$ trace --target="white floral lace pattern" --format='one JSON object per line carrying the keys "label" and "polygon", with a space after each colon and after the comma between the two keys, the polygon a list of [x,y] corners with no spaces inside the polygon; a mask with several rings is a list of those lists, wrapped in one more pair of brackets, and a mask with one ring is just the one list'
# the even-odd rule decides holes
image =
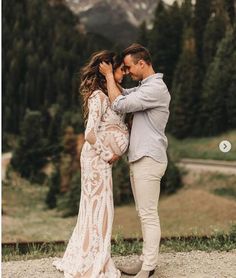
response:
{"label": "white floral lace pattern", "polygon": [[85,141],[81,154],[81,195],[79,211],[77,222],[62,259],[55,260],[53,264],[58,270],[63,271],[65,278],[120,278],[120,271],[116,269],[111,257],[111,242],[112,226],[114,213],[112,185],[112,166],[108,162],[112,157],[114,153],[120,155],[124,154],[128,147],[129,138],[127,126],[124,123],[124,115],[119,114],[111,109],[108,97],[102,91],[94,91],[89,100],[89,115],[85,133]]}

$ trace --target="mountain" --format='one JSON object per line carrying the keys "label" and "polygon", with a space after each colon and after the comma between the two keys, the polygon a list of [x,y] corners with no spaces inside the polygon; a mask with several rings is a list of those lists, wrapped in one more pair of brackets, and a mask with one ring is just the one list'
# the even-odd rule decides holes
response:
{"label": "mountain", "polygon": [[120,45],[126,46],[137,39],[139,25],[145,20],[149,26],[152,20],[155,9],[160,0],[138,0],[134,1],[130,0],[65,0],[66,5],[76,14],[79,16],[81,24],[86,32],[89,32],[99,34]]}

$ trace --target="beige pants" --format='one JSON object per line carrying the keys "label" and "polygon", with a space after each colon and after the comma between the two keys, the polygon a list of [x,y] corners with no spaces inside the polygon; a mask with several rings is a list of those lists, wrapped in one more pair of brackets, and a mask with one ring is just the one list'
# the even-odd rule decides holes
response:
{"label": "beige pants", "polygon": [[130,176],[132,189],[135,201],[136,209],[140,218],[143,237],[143,246],[142,255],[140,258],[143,262],[142,269],[147,271],[152,270],[156,267],[158,258],[159,248],[160,241],[161,235],[160,223],[158,213],[158,203],[160,191],[160,182],[165,172],[168,163],[161,163],[156,161],[150,157],[145,156],[137,161],[130,163]]}

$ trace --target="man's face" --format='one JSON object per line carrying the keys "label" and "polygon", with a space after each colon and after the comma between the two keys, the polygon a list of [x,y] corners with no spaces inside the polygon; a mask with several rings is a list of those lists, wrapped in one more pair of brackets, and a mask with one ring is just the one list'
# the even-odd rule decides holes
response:
{"label": "man's face", "polygon": [[126,55],[124,59],[124,64],[126,69],[126,73],[130,75],[132,79],[138,81],[142,80],[143,72],[141,60],[137,62],[133,59],[133,57],[129,54],[130,55]]}

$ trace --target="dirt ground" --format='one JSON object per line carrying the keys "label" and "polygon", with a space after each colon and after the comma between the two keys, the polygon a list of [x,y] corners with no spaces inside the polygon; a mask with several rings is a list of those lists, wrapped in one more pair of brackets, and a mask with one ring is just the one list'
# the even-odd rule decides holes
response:
{"label": "dirt ground", "polygon": [[[182,252],[174,253],[161,253],[159,257],[159,263],[155,273],[155,278],[180,278],[184,277],[191,278],[236,278],[236,249],[229,252],[211,252],[209,253],[201,251]],[[8,278],[63,278],[63,274],[55,269],[52,265],[53,258],[46,258],[37,260],[17,261],[3,262],[2,267],[2,278]],[[131,263],[139,257],[137,256],[129,256],[127,257],[114,257],[116,265],[127,264]],[[121,275],[122,278],[127,278],[132,276]]]}

